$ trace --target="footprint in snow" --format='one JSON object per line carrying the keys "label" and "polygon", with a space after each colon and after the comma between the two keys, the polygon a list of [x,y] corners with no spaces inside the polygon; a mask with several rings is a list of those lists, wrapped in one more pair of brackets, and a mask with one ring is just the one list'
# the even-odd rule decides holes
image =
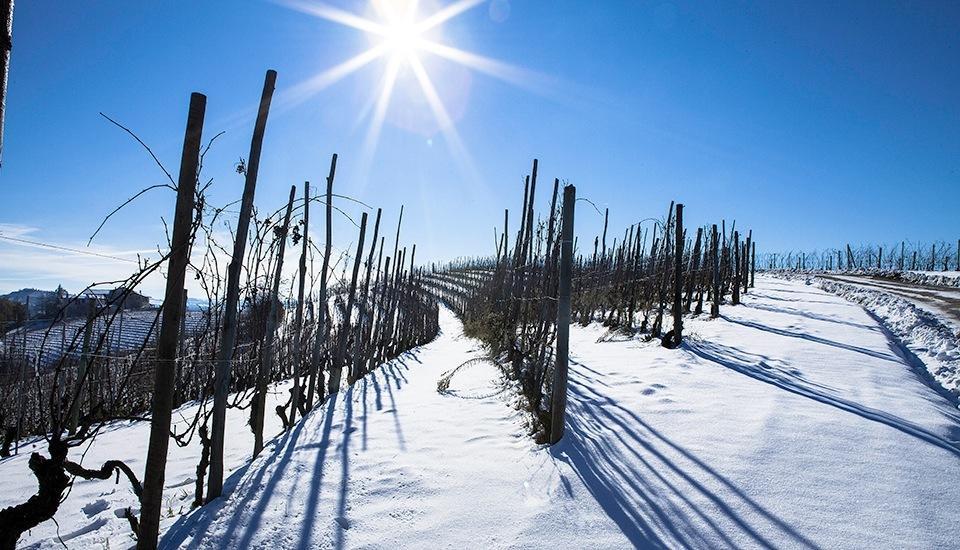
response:
{"label": "footprint in snow", "polygon": [[334,518],[336,523],[343,529],[346,530],[350,529],[351,525],[350,521],[346,518],[342,516],[338,516]]}
{"label": "footprint in snow", "polygon": [[89,518],[106,510],[110,507],[107,501],[103,499],[99,499],[83,506],[81,509],[88,519]]}

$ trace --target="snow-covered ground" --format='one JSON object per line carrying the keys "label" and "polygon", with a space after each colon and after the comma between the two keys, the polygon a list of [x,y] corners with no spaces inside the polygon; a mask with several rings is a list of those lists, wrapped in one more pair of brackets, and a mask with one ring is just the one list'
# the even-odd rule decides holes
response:
{"label": "snow-covered ground", "polygon": [[[449,311],[441,311],[442,335],[435,341],[379,369],[306,418],[288,434],[280,437],[251,465],[234,470],[224,500],[164,522],[163,548],[424,548],[611,548],[636,547],[932,548],[957,547],[955,524],[960,510],[960,452],[960,414],[952,403],[926,384],[919,361],[862,307],[803,282],[760,277],[741,307],[724,307],[720,320],[692,319],[685,324],[687,340],[679,350],[607,335],[600,326],[572,329],[568,430],[563,442],[551,448],[536,445],[526,436],[522,415],[510,408],[511,392],[497,393],[499,373],[490,363],[474,363],[453,375],[446,393],[437,392],[438,378],[480,352]],[[123,521],[114,516],[116,493],[130,494],[126,487],[102,482],[79,482],[58,515],[62,532],[87,528],[91,531],[66,542],[72,547],[97,547],[111,534],[110,548],[130,545]],[[89,462],[134,451],[141,467],[145,426],[106,433],[97,444],[113,450]],[[0,463],[0,480],[18,479],[16,489],[31,485],[23,456]],[[194,460],[172,463],[169,490],[193,476]],[[234,463],[250,450],[228,438]],[[0,506],[23,498],[5,490]],[[249,432],[240,420],[239,438]]]}
{"label": "snow-covered ground", "polygon": [[[139,515],[139,504],[127,480],[121,476],[120,482],[77,479],[55,516],[56,522],[48,521],[22,536],[18,548],[63,549],[60,539],[70,548],[127,548],[135,544],[128,521],[124,517],[124,511],[129,507]],[[80,447],[71,451],[69,458],[89,468],[99,468],[106,460],[117,459],[125,461],[141,480],[147,451],[150,427],[147,422],[118,422],[104,429],[89,447]],[[165,529],[191,508],[195,492],[196,468],[199,461],[201,446],[195,435],[188,446],[182,447],[170,441],[161,529]],[[0,460],[0,508],[21,503],[36,491],[38,485],[27,464],[31,451],[48,455],[45,441],[22,446],[18,455]],[[227,476],[234,475],[248,464],[253,447],[253,436],[248,424],[249,413],[248,409],[227,409],[227,433],[225,439],[224,462]],[[184,406],[173,414],[173,429],[178,433],[185,431],[197,412],[198,404]],[[282,399],[288,398],[290,383],[282,383],[270,387],[267,410],[272,412]],[[267,414],[265,421],[265,433],[268,437],[280,433],[281,420],[274,414]]]}
{"label": "snow-covered ground", "polygon": [[814,281],[821,287],[860,305],[877,317],[882,323],[918,360],[940,386],[955,396],[960,396],[960,304],[960,289],[936,288],[850,276],[831,276],[819,276]]}

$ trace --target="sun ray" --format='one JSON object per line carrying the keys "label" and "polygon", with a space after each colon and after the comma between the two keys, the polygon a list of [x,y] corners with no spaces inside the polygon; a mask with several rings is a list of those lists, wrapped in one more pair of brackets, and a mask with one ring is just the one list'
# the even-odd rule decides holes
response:
{"label": "sun ray", "polygon": [[459,1],[447,7],[440,10],[423,20],[417,23],[417,29],[421,33],[436,27],[449,20],[485,2],[487,0],[459,0]]}
{"label": "sun ray", "polygon": [[442,133],[452,153],[463,169],[475,184],[480,183],[479,173],[474,164],[460,137],[453,122],[429,76],[421,61],[414,56],[409,59],[410,65],[430,108],[438,122]]}
{"label": "sun ray", "polygon": [[359,160],[359,167],[361,172],[360,183],[360,191],[362,192],[366,185],[372,160],[376,150],[388,107],[401,65],[401,61],[394,57],[388,63],[380,93],[376,101],[366,135],[362,145]]}
{"label": "sun ray", "polygon": [[[442,43],[435,37],[428,39],[424,34],[482,4],[487,0],[458,0],[422,18],[418,14],[420,0],[369,0],[374,19],[310,0],[271,0],[290,9],[365,32],[374,37],[377,45],[295,86],[281,98],[280,105],[287,107],[295,105],[381,57],[386,60],[379,88],[369,97],[356,120],[355,129],[366,119],[370,119],[361,147],[359,162],[361,172],[365,173],[372,163],[387,115],[400,70],[410,68],[454,160],[472,185],[468,186],[471,193],[485,192],[485,187],[462,139],[421,58],[427,53],[540,95],[551,95],[551,91],[559,88],[557,79],[494,59],[462,50]],[[366,176],[362,174],[361,185],[366,185]]]}
{"label": "sun ray", "polygon": [[555,79],[549,76],[491,58],[465,51],[451,46],[428,40],[423,40],[419,45],[423,50],[452,61],[529,91],[536,91],[554,87],[557,83]]}
{"label": "sun ray", "polygon": [[283,97],[283,103],[289,107],[298,104],[325,88],[381,57],[388,51],[388,44],[379,44],[339,64],[295,85],[286,92]]}
{"label": "sun ray", "polygon": [[365,141],[364,148],[370,148],[372,154],[380,134],[387,110],[397,78],[401,64],[399,59],[391,59],[385,73],[383,85],[380,94],[376,103],[367,137]]}
{"label": "sun ray", "polygon": [[308,2],[301,0],[273,0],[278,3],[293,10],[347,26],[355,29],[380,35],[385,34],[386,30],[385,26],[362,17],[329,5],[317,2]]}

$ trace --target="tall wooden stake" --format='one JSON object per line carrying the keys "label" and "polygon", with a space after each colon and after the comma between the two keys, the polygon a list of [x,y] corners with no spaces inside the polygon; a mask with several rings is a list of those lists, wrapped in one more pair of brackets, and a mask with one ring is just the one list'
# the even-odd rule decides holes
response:
{"label": "tall wooden stake", "polygon": [[720,281],[719,244],[718,229],[716,224],[713,224],[711,231],[711,244],[712,284],[712,294],[713,300],[711,306],[711,317],[715,318],[719,316],[720,302]]}
{"label": "tall wooden stake", "polygon": [[325,244],[321,275],[321,285],[319,299],[317,305],[317,313],[316,332],[311,362],[310,378],[308,383],[307,410],[313,407],[314,392],[318,391],[322,401],[324,390],[323,374],[320,363],[320,357],[323,345],[325,345],[329,331],[329,320],[327,316],[327,282],[332,242],[332,192],[336,169],[337,159],[337,154],[333,154],[328,176],[326,182],[325,237]]}
{"label": "tall wooden stake", "polygon": [[157,547],[172,410],[176,354],[185,272],[189,259],[192,227],[202,130],[205,112],[206,96],[194,92],[191,97],[181,160],[173,231],[159,338],[157,344],[157,364],[155,375],[150,437],[145,469],[141,502],[140,531],[136,548],[143,550]]}
{"label": "tall wooden stake", "polygon": [[284,255],[293,203],[296,192],[296,186],[292,185],[290,190],[288,203],[282,228],[279,238],[278,250],[272,289],[268,297],[269,303],[264,347],[257,380],[252,412],[252,426],[255,438],[253,456],[256,457],[263,448],[263,432],[265,415],[267,387],[270,375],[273,369],[275,350],[277,318],[279,314],[278,306],[279,296],[279,291]]}
{"label": "tall wooden stake", "polygon": [[0,164],[2,164],[3,140],[3,133],[5,118],[7,87],[10,59],[10,54],[12,47],[12,24],[14,5],[14,0],[0,0],[0,25],[2,25],[0,39],[0,74]]}
{"label": "tall wooden stake", "polygon": [[309,209],[310,193],[309,182],[304,182],[304,207],[303,220],[302,247],[299,265],[298,296],[297,308],[295,320],[294,335],[293,376],[294,383],[291,398],[290,426],[292,427],[295,422],[300,400],[300,373],[303,363],[303,354],[301,349],[303,322],[304,293],[305,287],[306,265],[308,246]]}
{"label": "tall wooden stake", "polygon": [[664,344],[668,347],[674,348],[680,345],[682,338],[682,292],[683,270],[683,250],[684,246],[683,227],[683,204],[678,203],[676,207],[674,265],[674,291],[672,312],[674,324],[672,337],[668,339],[664,339]]}
{"label": "tall wooden stake", "polygon": [[551,399],[551,428],[550,441],[552,445],[562,440],[565,424],[565,411],[567,399],[567,382],[568,374],[570,313],[571,304],[570,300],[571,290],[574,222],[574,207],[576,199],[576,188],[572,185],[566,185],[564,189],[562,209],[560,262],[559,271],[556,350],[556,361]]}
{"label": "tall wooden stake", "polygon": [[734,255],[733,260],[733,275],[734,277],[732,291],[732,305],[738,305],[740,302],[741,268],[741,264],[740,260],[741,254],[739,240],[739,232],[734,230],[733,237],[732,250]]}
{"label": "tall wooden stake", "polygon": [[328,390],[329,395],[338,392],[343,369],[345,365],[345,357],[347,345],[351,332],[351,314],[355,299],[360,264],[362,256],[368,214],[364,212],[361,219],[359,240],[355,258],[343,322],[341,329],[338,335],[338,347],[330,375]]}
{"label": "tall wooden stake", "polygon": [[253,205],[263,139],[277,74],[275,70],[268,70],[265,78],[258,115],[255,124],[245,176],[245,181],[231,262],[228,267],[227,293],[223,318],[223,328],[215,372],[209,474],[206,498],[208,502],[222,495],[223,479],[223,455],[225,424],[225,415],[231,375],[231,365],[236,339],[241,269],[243,261]]}
{"label": "tall wooden stake", "polygon": [[[84,384],[87,377],[91,338],[94,327],[96,310],[95,300],[90,299],[88,306],[87,322],[85,327],[82,345],[81,358],[77,374],[76,387],[73,398],[70,405],[68,419],[68,432],[70,435],[74,434],[79,422],[79,415],[82,390]],[[60,349],[65,349],[62,345]]]}

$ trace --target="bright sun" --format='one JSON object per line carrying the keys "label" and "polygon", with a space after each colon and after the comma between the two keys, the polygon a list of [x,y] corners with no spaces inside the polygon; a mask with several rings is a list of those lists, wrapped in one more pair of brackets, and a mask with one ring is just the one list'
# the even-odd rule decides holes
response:
{"label": "bright sun", "polygon": [[411,19],[404,17],[390,22],[384,26],[383,43],[392,56],[402,58],[407,58],[416,55],[423,42],[422,33]]}
{"label": "bright sun", "polygon": [[431,77],[420,57],[424,54],[430,54],[508,82],[518,87],[529,87],[531,82],[541,80],[537,75],[506,63],[456,48],[427,37],[449,20],[483,4],[486,0],[457,0],[425,16],[418,13],[420,0],[370,0],[369,6],[374,14],[372,19],[313,0],[274,0],[292,9],[361,31],[373,38],[371,47],[293,87],[290,96],[292,101],[302,101],[323,89],[379,59],[386,61],[380,87],[373,102],[361,162],[367,164],[371,161],[400,70],[405,67],[412,73],[451,151],[463,168],[475,174],[476,170]]}

